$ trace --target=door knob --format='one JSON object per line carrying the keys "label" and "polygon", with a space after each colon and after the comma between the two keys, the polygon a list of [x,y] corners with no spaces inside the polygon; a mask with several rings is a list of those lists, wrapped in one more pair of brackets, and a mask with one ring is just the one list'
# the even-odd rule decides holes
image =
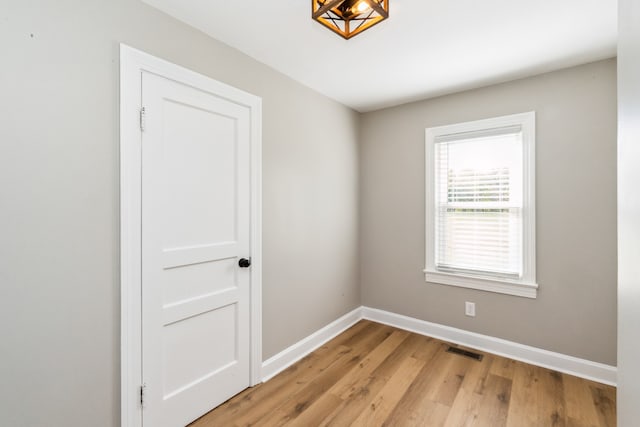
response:
{"label": "door knob", "polygon": [[239,267],[244,268],[248,268],[251,264],[251,259],[241,258],[238,263]]}

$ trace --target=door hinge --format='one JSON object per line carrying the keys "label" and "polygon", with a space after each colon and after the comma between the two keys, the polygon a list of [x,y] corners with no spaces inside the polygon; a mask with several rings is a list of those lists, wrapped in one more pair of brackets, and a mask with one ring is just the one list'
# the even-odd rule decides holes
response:
{"label": "door hinge", "polygon": [[140,404],[143,409],[144,407],[144,400],[145,396],[146,384],[142,384],[140,387]]}
{"label": "door hinge", "polygon": [[146,123],[146,111],[145,107],[142,107],[140,110],[139,115],[140,129],[143,133],[145,131]]}

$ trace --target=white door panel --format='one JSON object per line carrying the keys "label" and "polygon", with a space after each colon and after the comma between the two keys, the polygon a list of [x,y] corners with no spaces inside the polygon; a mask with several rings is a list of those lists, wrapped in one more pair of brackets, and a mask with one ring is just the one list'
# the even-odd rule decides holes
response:
{"label": "white door panel", "polygon": [[146,391],[143,425],[151,427],[174,427],[183,426],[250,385],[250,275],[248,269],[239,268],[238,259],[251,253],[250,240],[250,109],[212,94],[150,73],[142,73],[142,102],[146,112],[146,121],[142,141],[142,367]]}
{"label": "white door panel", "polygon": [[[236,288],[237,284],[236,271],[238,266],[236,258],[230,258],[226,259],[221,259],[215,262],[206,262],[190,265],[189,268],[169,268],[165,270],[166,279],[163,284],[163,299],[162,303],[166,307],[179,302],[191,299],[195,295],[202,296],[211,294],[228,289]],[[216,277],[216,280],[210,280],[209,277]]]}
{"label": "white door panel", "polygon": [[[165,118],[164,127],[163,174],[164,186],[163,191],[167,201],[166,210],[166,219],[172,223],[163,233],[165,249],[180,247],[187,247],[218,242],[236,241],[236,186],[235,171],[237,166],[236,155],[236,122],[234,118],[221,116],[214,111],[200,109],[193,105],[180,104],[164,98],[162,114]],[[203,183],[224,183],[225,184],[212,186]],[[150,106],[146,114],[154,114]]]}

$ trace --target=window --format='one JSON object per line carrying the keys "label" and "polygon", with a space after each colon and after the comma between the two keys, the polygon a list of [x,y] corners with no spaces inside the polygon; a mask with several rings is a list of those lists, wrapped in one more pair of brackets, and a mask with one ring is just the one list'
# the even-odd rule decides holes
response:
{"label": "window", "polygon": [[534,298],[537,292],[535,277],[535,208],[534,203],[535,187],[535,113],[530,112],[490,119],[426,129],[426,260],[425,277],[427,282],[465,287]]}

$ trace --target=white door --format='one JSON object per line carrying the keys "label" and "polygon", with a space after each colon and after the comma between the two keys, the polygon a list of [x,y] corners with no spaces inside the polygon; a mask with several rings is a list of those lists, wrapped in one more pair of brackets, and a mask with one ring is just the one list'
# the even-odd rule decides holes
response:
{"label": "white door", "polygon": [[143,71],[142,76],[142,104],[145,112],[142,139],[142,377],[145,386],[142,418],[144,427],[179,427],[187,424],[250,385],[250,268],[240,267],[250,256],[250,137],[250,109],[203,90]]}

